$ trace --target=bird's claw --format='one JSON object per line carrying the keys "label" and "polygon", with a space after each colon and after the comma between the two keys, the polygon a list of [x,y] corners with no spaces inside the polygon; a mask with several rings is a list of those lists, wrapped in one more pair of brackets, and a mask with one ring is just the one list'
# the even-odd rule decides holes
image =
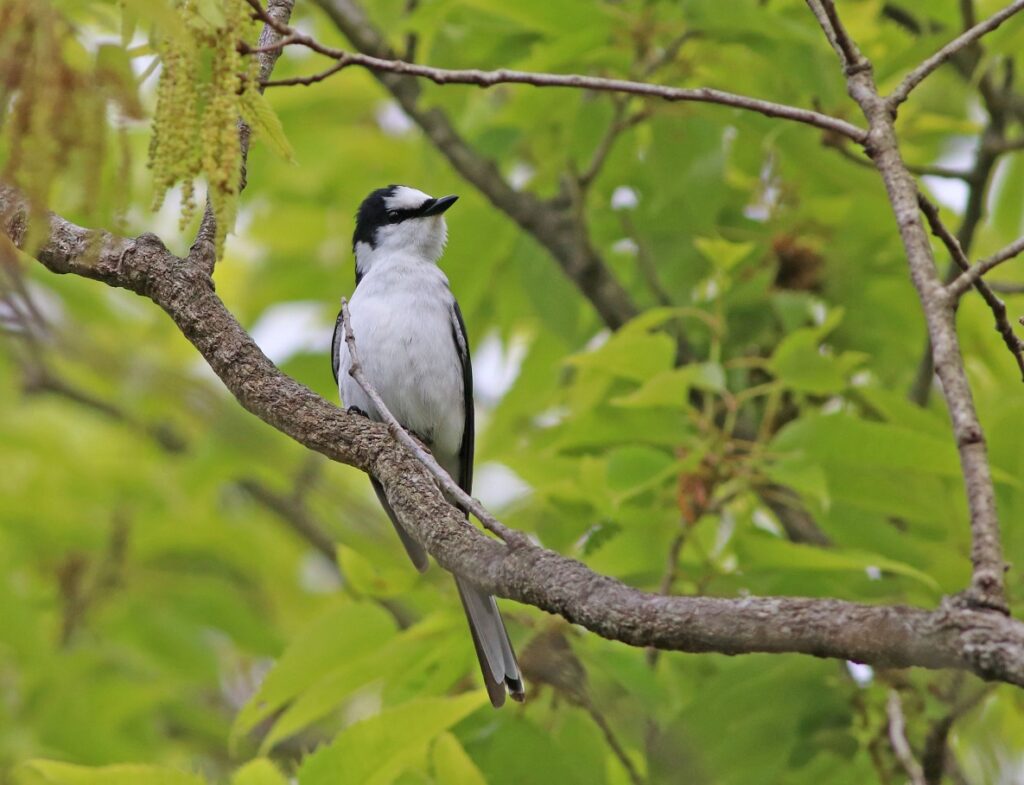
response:
{"label": "bird's claw", "polygon": [[349,414],[360,416],[365,418],[369,418],[367,412],[356,406],[349,406],[346,411]]}

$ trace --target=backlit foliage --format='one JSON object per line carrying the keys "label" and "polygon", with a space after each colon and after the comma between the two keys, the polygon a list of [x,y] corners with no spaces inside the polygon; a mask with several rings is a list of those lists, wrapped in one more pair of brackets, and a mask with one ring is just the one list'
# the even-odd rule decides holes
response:
{"label": "backlit foliage", "polygon": [[[108,197],[116,211],[127,203],[128,192],[123,186],[128,169],[126,138],[116,131],[125,121],[142,117],[128,56],[122,47],[104,43],[91,50],[80,41],[73,26],[46,0],[2,0],[0,8],[0,179],[19,186],[29,198],[37,211],[51,203],[56,188],[74,186],[77,208],[97,218],[92,208]],[[105,174],[108,160],[114,162]]]}
{"label": "backlit foliage", "polygon": [[221,0],[217,3],[191,0],[174,0],[173,11],[180,21],[180,27],[158,26],[153,41],[162,63],[151,141],[149,162],[154,178],[154,208],[159,207],[169,188],[179,183],[182,190],[181,227],[187,226],[195,210],[195,179],[204,175],[217,228],[215,241],[218,257],[222,252],[225,235],[233,227],[241,173],[241,153],[237,122],[242,113],[246,92],[256,90],[255,78],[256,59],[241,56],[237,44],[250,38],[253,30],[248,6],[241,0]]}

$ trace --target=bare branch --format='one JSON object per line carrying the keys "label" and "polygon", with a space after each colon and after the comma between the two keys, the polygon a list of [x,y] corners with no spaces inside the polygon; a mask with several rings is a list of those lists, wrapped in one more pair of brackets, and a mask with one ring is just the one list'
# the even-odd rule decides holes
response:
{"label": "bare branch", "polygon": [[912,90],[934,71],[961,50],[970,45],[988,33],[998,28],[1001,24],[1024,8],[1024,0],[1017,0],[982,22],[975,25],[949,43],[910,72],[886,100],[890,110],[894,110],[906,100]]}
{"label": "bare branch", "polygon": [[1013,243],[989,257],[982,260],[964,270],[963,274],[946,286],[951,297],[957,298],[963,295],[966,291],[977,283],[981,277],[992,269],[1024,252],[1024,236]]}
{"label": "bare branch", "polygon": [[349,312],[347,300],[343,297],[341,301],[341,315],[350,361],[349,373],[371,400],[394,438],[424,465],[448,496],[461,507],[474,515],[487,528],[511,546],[519,547],[528,546],[530,542],[522,533],[509,529],[492,516],[481,504],[462,489],[440,465],[429,451],[410,435],[390,411],[379,394],[366,377],[359,358]]}
{"label": "bare branch", "polygon": [[987,142],[985,147],[994,153],[1003,153],[1024,150],[1024,137],[1013,139],[994,139]]}
{"label": "bare branch", "polygon": [[[719,104],[803,123],[840,134],[862,144],[866,139],[866,132],[851,123],[811,110],[781,104],[710,88],[680,88],[635,81],[583,75],[528,72],[509,69],[490,70],[437,68],[399,60],[378,57],[329,47],[284,25],[276,25],[276,31],[297,43],[338,62],[328,71],[335,72],[353,65],[376,71],[426,78],[438,84],[467,84],[487,88],[501,84],[523,84],[539,87],[558,87],[628,94],[659,98],[670,102],[691,101]],[[266,87],[300,83],[293,80],[263,81]],[[259,0],[246,0],[267,20],[259,8]],[[321,81],[328,73],[317,74],[315,81]]]}
{"label": "bare branch", "polygon": [[[912,173],[919,176],[928,176],[946,179],[956,179],[971,182],[974,176],[972,171],[951,168],[938,165],[921,165],[906,163],[907,169]],[[861,167],[874,169],[870,159],[849,149],[842,144],[828,144],[843,157]]]}
{"label": "bare branch", "polygon": [[[1004,588],[1005,563],[1003,559],[994,489],[983,430],[979,421],[960,351],[956,329],[954,305],[936,271],[933,253],[918,210],[918,189],[902,158],[894,126],[894,115],[888,102],[880,96],[873,78],[871,64],[862,57],[841,26],[831,0],[819,0],[826,11],[822,12],[815,0],[807,1],[825,31],[835,40],[847,39],[845,45],[837,45],[846,74],[848,93],[857,102],[869,123],[872,159],[885,185],[918,296],[924,313],[932,350],[935,371],[941,381],[958,448],[969,508],[972,537],[972,578],[967,597],[977,605],[1007,612]],[[856,61],[850,62],[848,51]]]}
{"label": "bare branch", "polygon": [[988,282],[991,289],[998,294],[1011,295],[1015,295],[1024,294],[1024,283],[1016,282],[994,281]]}
{"label": "bare branch", "polygon": [[[1005,304],[979,275],[975,277],[965,289],[973,285],[993,312],[997,330],[1016,361],[1024,380],[1024,343],[1016,335],[1009,321]],[[964,272],[956,281],[963,279],[973,269],[957,237],[951,234],[942,222],[937,206],[918,192],[918,202],[929,223],[932,233],[942,241],[949,251],[953,262]],[[944,287],[954,306],[963,292],[955,292],[951,284]]]}
{"label": "bare branch", "polygon": [[318,46],[317,51],[336,59],[336,64],[308,81],[298,80],[265,81],[264,86],[273,87],[288,84],[308,84],[353,65],[373,70],[426,78],[438,84],[467,84],[486,88],[502,84],[523,84],[538,87],[559,87],[636,95],[663,99],[670,102],[688,101],[718,104],[759,113],[769,117],[783,118],[840,134],[862,144],[866,138],[866,131],[846,121],[819,112],[710,88],[680,88],[621,79],[571,74],[553,74],[502,69],[489,71],[474,69],[443,69],[397,60],[385,59]]}
{"label": "bare branch", "polygon": [[[444,568],[464,576],[488,593],[530,604],[583,626],[601,636],[636,646],[695,652],[789,652],[863,662],[881,667],[947,667],[969,670],[981,676],[1024,686],[1024,623],[951,599],[934,611],[898,606],[872,606],[827,599],[758,597],[737,598],[656,596],[595,573],[580,563],[538,546],[510,547],[467,525],[463,512],[450,504],[438,488],[437,480],[406,447],[396,442],[387,426],[347,414],[279,371],[252,341],[211,288],[208,277],[169,252],[154,234],[132,240],[87,230],[51,215],[45,244],[33,253],[53,273],[79,275],[146,296],[166,311],[244,408],[310,449],[375,476],[383,483],[390,506]],[[15,190],[0,186],[0,229],[21,246],[26,236],[27,206]]]}
{"label": "bare branch", "polygon": [[898,692],[894,689],[890,689],[887,702],[886,710],[888,722],[888,733],[893,752],[909,778],[911,785],[927,785],[921,765],[916,761],[906,736],[906,725],[901,702]]}
{"label": "bare branch", "polygon": [[586,191],[599,174],[620,135],[647,119],[650,115],[650,111],[642,110],[626,115],[626,99],[621,99],[615,102],[612,120],[596,146],[590,161],[587,166],[576,178],[580,191]]}

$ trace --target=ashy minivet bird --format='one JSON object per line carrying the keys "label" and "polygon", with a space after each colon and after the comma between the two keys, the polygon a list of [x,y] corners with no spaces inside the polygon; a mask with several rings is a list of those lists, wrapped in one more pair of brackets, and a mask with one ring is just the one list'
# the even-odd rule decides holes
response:
{"label": "ashy minivet bird", "polygon": [[[431,450],[435,458],[467,494],[471,492],[474,451],[474,415],[472,374],[469,344],[462,314],[445,275],[438,265],[448,237],[444,213],[457,201],[457,195],[434,198],[412,187],[393,185],[371,192],[358,209],[353,240],[356,286],[348,308],[358,356],[367,380],[399,423]],[[507,693],[520,702],[525,696],[521,672],[494,598],[456,574],[455,580],[466,615],[490,700],[496,708],[504,704]],[[349,372],[350,362],[340,313],[333,338],[332,365],[342,401],[352,411],[380,421],[376,407]],[[373,487],[414,565],[422,572],[429,566],[426,551],[403,527],[388,504],[381,484],[372,477]]]}

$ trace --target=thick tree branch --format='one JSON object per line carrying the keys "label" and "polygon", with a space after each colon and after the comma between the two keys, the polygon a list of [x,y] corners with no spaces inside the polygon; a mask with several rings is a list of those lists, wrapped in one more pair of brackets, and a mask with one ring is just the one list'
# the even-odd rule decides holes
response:
{"label": "thick tree branch", "polygon": [[902,159],[889,103],[879,94],[874,81],[870,62],[866,60],[841,26],[832,0],[807,0],[830,40],[842,42],[836,46],[846,75],[849,95],[857,102],[869,123],[868,151],[885,185],[926,321],[936,373],[941,381],[958,447],[969,507],[972,537],[971,557],[973,568],[969,598],[979,605],[1005,610],[1006,606],[1003,584],[1005,565],[1003,560],[994,490],[983,431],[976,410],[960,352],[956,329],[954,305],[936,271],[931,246],[918,211],[918,190]]}
{"label": "thick tree branch", "polygon": [[982,22],[975,25],[949,43],[910,72],[886,100],[893,112],[925,78],[956,54],[998,27],[1009,18],[1024,9],[1024,0],[1016,0],[1008,6]]}
{"label": "thick tree branch", "polygon": [[[563,617],[609,639],[670,650],[725,653],[788,652],[864,662],[879,666],[966,669],[984,677],[1024,686],[1024,624],[961,601],[949,600],[933,611],[899,606],[870,606],[829,599],[664,597],[640,591],[592,571],[581,563],[532,544],[511,548],[467,525],[462,512],[447,502],[427,469],[391,436],[387,426],[345,413],[279,371],[259,349],[213,292],[206,274],[171,254],[153,234],[132,240],[87,230],[51,215],[45,245],[29,251],[52,272],[84,276],[150,298],[168,314],[244,408],[292,438],[331,459],[372,474],[383,483],[390,506],[444,568],[466,576],[484,591],[532,605]],[[0,186],[0,229],[21,247],[26,237],[27,207],[14,190]]]}

